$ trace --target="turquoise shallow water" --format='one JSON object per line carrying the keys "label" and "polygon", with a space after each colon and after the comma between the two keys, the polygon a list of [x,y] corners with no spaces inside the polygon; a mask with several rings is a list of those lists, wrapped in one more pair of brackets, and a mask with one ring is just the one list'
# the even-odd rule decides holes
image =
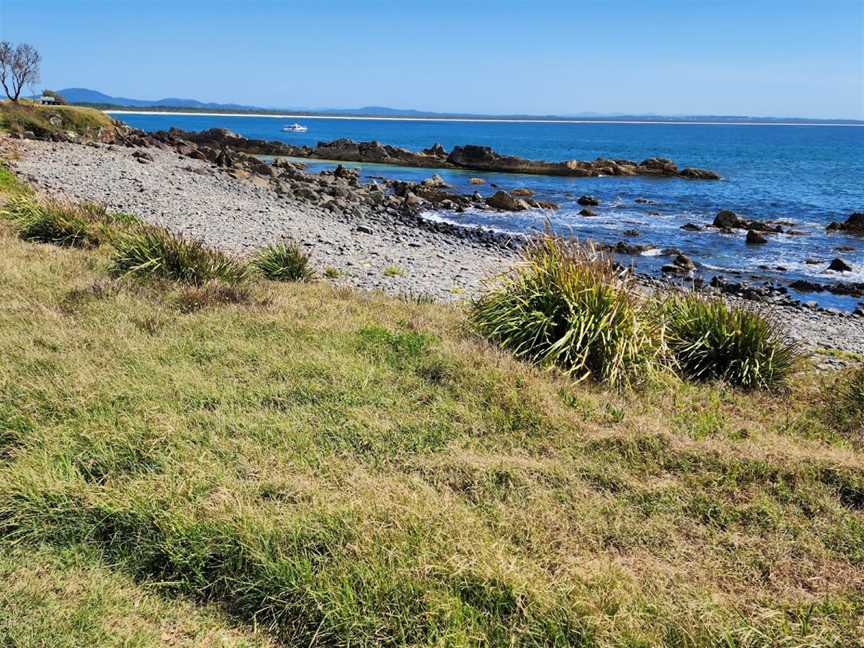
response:
{"label": "turquoise shallow water", "polygon": [[[345,137],[420,149],[439,142],[446,147],[468,143],[493,146],[498,152],[548,160],[610,158],[642,159],[653,156],[669,157],[681,166],[698,166],[718,171],[724,178],[718,182],[641,178],[570,178],[440,171],[441,175],[460,190],[473,191],[467,179],[480,175],[504,188],[529,187],[541,198],[558,202],[562,208],[554,212],[437,214],[455,222],[519,232],[542,227],[546,217],[556,229],[605,242],[627,241],[677,247],[712,270],[748,279],[787,281],[798,279],[864,282],[864,239],[824,232],[827,222],[844,219],[853,211],[864,211],[864,127],[846,126],[696,124],[524,123],[331,119],[126,114],[115,116],[144,130],[160,130],[174,126],[192,131],[221,126],[250,137],[308,144]],[[710,231],[688,232],[680,229],[684,223],[709,224],[719,209],[730,209],[754,219],[790,221],[804,236],[773,235],[766,246],[745,246],[743,234],[725,235]],[[418,179],[428,177],[431,171],[366,165],[363,174]],[[587,192],[603,201],[594,218],[579,217],[576,199]],[[841,275],[825,271],[828,261],[838,256],[853,264],[854,272]],[[820,302],[850,308],[856,302],[823,294],[817,297]],[[281,127],[298,120],[310,128],[306,133],[282,133]],[[639,257],[635,262],[649,271],[661,263],[656,257]],[[626,230],[638,230],[639,236],[624,236]],[[636,198],[647,198],[651,204],[635,203]],[[807,258],[820,260],[819,264],[805,264]]]}

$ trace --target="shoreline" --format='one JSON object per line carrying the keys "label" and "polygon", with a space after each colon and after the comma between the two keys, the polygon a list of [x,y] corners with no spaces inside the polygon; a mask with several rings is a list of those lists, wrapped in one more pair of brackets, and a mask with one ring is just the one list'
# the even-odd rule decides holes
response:
{"label": "shoreline", "polygon": [[726,126],[795,126],[818,127],[844,127],[863,128],[864,124],[814,123],[786,122],[740,122],[654,120],[631,120],[551,119],[467,118],[387,116],[358,116],[282,113],[237,113],[131,110],[109,109],[101,111],[108,115],[142,115],[220,117],[256,117],[282,119],[352,120],[367,121],[451,122],[476,123],[523,123],[584,125],[585,124],[640,125],[703,125]]}
{"label": "shoreline", "polygon": [[[462,301],[477,295],[486,281],[504,271],[519,259],[519,251],[485,230],[454,225],[444,227],[429,218],[399,219],[388,212],[346,210],[340,214],[278,189],[257,176],[239,178],[205,161],[177,156],[175,152],[157,148],[146,149],[152,160],[144,164],[134,155],[142,149],[111,145],[86,145],[21,140],[0,142],[16,148],[20,157],[11,166],[43,193],[105,204],[109,209],[134,213],[145,220],[242,258],[260,248],[288,237],[308,249],[319,272],[333,268],[339,273],[333,283],[363,290],[379,291],[406,298],[431,298],[445,302]],[[864,317],[812,309],[805,306],[746,299],[746,295],[727,294],[712,289],[711,293],[733,302],[770,311],[782,322],[789,335],[811,350],[834,349],[864,356]],[[672,283],[640,276],[639,281],[647,290],[672,288]],[[342,186],[327,175],[328,186],[335,188]]]}

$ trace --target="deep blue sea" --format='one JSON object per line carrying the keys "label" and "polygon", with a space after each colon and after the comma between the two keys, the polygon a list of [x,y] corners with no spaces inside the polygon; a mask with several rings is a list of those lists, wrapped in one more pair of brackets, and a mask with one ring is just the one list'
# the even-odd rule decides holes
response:
{"label": "deep blue sea", "polygon": [[[468,184],[469,178],[480,176],[504,189],[527,186],[540,198],[560,203],[560,210],[513,214],[486,212],[445,213],[430,215],[460,223],[516,232],[542,228],[547,218],[556,229],[611,244],[621,240],[664,247],[675,246],[713,272],[734,274],[740,279],[788,281],[798,279],[864,282],[864,238],[825,233],[825,225],[864,208],[864,128],[855,126],[575,123],[434,121],[131,114],[113,116],[144,130],[162,130],[174,126],[191,131],[223,126],[248,137],[307,144],[336,139],[373,140],[418,150],[439,142],[447,148],[464,144],[490,145],[500,153],[545,160],[624,158],[638,161],[651,156],[669,157],[679,165],[712,169],[724,176],[720,182],[630,177],[568,178],[440,170],[439,174],[461,191],[493,192],[489,184],[477,187]],[[801,235],[770,235],[768,245],[746,246],[743,233],[721,234],[714,231],[688,232],[680,228],[686,223],[709,224],[720,209],[729,209],[751,218],[788,221]],[[429,176],[433,171],[369,165],[359,165],[365,176],[384,176],[418,180]],[[581,217],[576,199],[583,194],[596,195],[602,202],[595,217]],[[823,294],[800,296],[844,308],[854,307],[855,301]],[[855,271],[841,274],[826,271],[827,263],[839,256],[851,264]],[[649,271],[659,268],[661,257],[637,257],[637,265]],[[306,133],[283,133],[281,127],[296,120],[309,127]],[[624,236],[626,230],[638,230],[639,236]],[[328,166],[313,162],[310,171]],[[649,199],[651,204],[635,203],[636,198]]]}

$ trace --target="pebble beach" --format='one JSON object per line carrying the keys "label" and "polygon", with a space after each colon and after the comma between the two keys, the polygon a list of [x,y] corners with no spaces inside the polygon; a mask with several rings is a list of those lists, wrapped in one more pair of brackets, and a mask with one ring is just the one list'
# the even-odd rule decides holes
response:
{"label": "pebble beach", "polygon": [[[206,161],[191,159],[169,150],[148,149],[150,159],[144,165],[131,148],[106,144],[80,144],[6,139],[0,143],[18,175],[47,194],[101,203],[110,209],[134,214],[147,221],[238,256],[250,256],[259,248],[288,238],[297,241],[310,253],[317,271],[339,276],[327,281],[364,290],[380,290],[393,295],[421,296],[454,302],[476,296],[488,279],[510,267],[518,258],[518,251],[485,238],[472,237],[470,232],[440,232],[432,222],[427,228],[372,212],[335,213],[291,196],[286,198],[260,177],[237,178]],[[837,350],[841,354],[821,354],[817,363],[828,367],[844,364],[843,354],[864,354],[864,317],[784,305],[757,304],[759,309],[767,309],[806,350]]]}

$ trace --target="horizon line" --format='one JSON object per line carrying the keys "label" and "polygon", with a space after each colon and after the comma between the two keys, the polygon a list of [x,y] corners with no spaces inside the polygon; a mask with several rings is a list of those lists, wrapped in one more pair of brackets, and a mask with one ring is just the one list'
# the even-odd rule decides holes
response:
{"label": "horizon line", "polygon": [[850,123],[838,123],[810,121],[697,121],[669,118],[652,120],[648,119],[642,120],[610,119],[605,118],[563,119],[527,118],[463,117],[380,116],[358,115],[301,114],[293,113],[234,113],[216,112],[107,109],[102,111],[106,114],[122,114],[226,117],[254,117],[275,118],[391,121],[449,122],[488,123],[539,123],[562,124],[628,124],[637,125],[648,124],[671,125],[730,125],[753,126],[808,126],[831,127],[864,127],[864,122],[854,123],[858,120],[848,120]]}

